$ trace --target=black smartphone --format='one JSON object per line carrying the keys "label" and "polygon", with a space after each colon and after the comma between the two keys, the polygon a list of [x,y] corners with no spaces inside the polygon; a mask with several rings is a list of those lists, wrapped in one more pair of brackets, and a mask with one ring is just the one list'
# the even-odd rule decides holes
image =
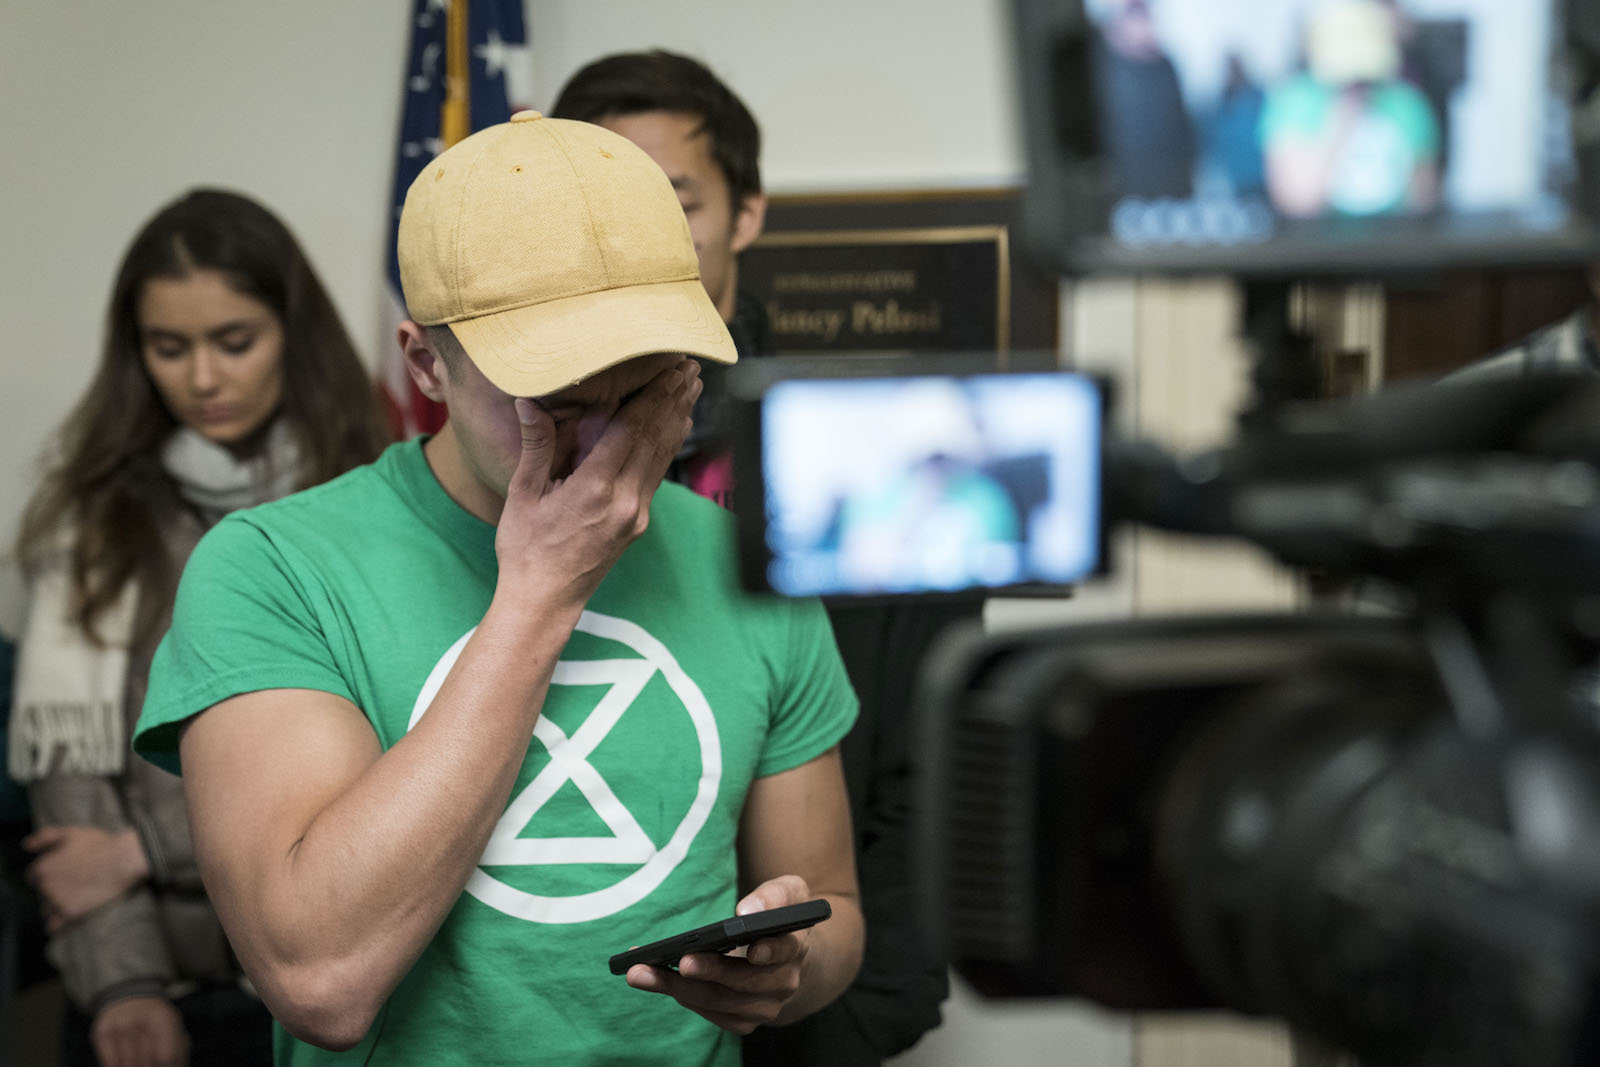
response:
{"label": "black smartphone", "polygon": [[611,956],[609,963],[611,973],[622,976],[633,965],[643,963],[659,966],[675,966],[683,955],[701,952],[724,952],[759,939],[809,927],[831,916],[831,905],[823,898],[727,919],[691,930]]}

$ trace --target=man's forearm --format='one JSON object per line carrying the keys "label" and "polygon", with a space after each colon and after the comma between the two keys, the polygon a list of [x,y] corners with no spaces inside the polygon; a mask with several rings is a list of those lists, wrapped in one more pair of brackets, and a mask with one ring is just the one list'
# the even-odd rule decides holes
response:
{"label": "man's forearm", "polygon": [[782,1026],[799,1020],[819,1010],[837,998],[853,981],[860,967],[864,943],[865,925],[857,897],[827,894],[833,912],[831,918],[810,928],[809,946],[803,965],[799,991],[785,1005],[773,1025]]}
{"label": "man's forearm", "polygon": [[[541,627],[529,623],[526,607],[503,605],[496,600],[428,709],[408,735],[365,766],[325,767],[313,789],[328,789],[330,798],[294,833],[264,831],[273,850],[265,860],[240,853],[262,835],[249,832],[235,839],[205,831],[205,812],[195,810],[197,851],[218,908],[247,972],[286,1027],[316,1043],[338,1047],[359,1041],[383,1002],[412,966],[458,898],[503,810],[522,763],[557,659],[574,623],[547,614]],[[282,785],[277,777],[256,784],[239,783],[247,793],[265,796]],[[192,766],[186,734],[184,762]]]}

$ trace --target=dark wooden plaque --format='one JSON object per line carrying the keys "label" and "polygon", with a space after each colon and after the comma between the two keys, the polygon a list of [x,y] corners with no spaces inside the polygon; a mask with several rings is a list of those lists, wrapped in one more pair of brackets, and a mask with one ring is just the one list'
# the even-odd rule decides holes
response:
{"label": "dark wooden plaque", "polygon": [[780,354],[883,351],[994,351],[1000,363],[1014,349],[1055,349],[1057,342],[1057,281],[1019,252],[1016,230],[1021,200],[1017,189],[772,198],[763,236],[740,256],[741,288],[760,299],[768,315],[771,347]]}

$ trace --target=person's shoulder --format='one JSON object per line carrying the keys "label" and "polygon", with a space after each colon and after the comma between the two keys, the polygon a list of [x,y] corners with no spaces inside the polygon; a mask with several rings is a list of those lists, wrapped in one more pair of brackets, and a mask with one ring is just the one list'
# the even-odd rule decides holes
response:
{"label": "person's shoulder", "polygon": [[1437,121],[1426,96],[1418,87],[1407,81],[1395,80],[1381,87],[1374,106],[1391,120],[1402,124],[1415,136],[1425,138],[1431,141],[1436,138]]}
{"label": "person's shoulder", "polygon": [[673,525],[681,524],[699,528],[715,528],[731,532],[734,525],[733,513],[723,506],[675,482],[663,481],[651,503],[651,522],[663,521]]}
{"label": "person's shoulder", "polygon": [[1327,88],[1305,74],[1296,74],[1267,88],[1264,93],[1262,104],[1262,120],[1264,134],[1275,134],[1302,126],[1313,125],[1321,119],[1331,97]]}
{"label": "person's shoulder", "polygon": [[415,442],[403,442],[389,446],[375,461],[355,467],[329,480],[259,505],[230,514],[222,522],[241,522],[267,527],[283,522],[336,521],[341,517],[357,519],[370,515],[370,510],[378,500],[395,495],[396,468],[407,461],[406,451],[421,448]]}
{"label": "person's shoulder", "polygon": [[392,446],[373,463],[358,466],[330,480],[265,503],[231,512],[202,535],[185,568],[185,574],[226,573],[229,569],[260,564],[264,558],[283,560],[317,552],[329,542],[362,541],[385,517],[389,501],[396,495],[384,468],[396,446]]}

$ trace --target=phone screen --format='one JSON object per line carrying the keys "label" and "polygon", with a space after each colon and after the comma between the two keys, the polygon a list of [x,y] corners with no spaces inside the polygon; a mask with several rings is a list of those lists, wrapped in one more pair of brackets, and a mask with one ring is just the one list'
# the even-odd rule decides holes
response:
{"label": "phone screen", "polygon": [[770,383],[760,401],[760,438],[766,586],[787,596],[877,596],[1068,585],[1095,570],[1100,554],[1100,444],[1104,406],[1099,382],[1083,374],[1054,371],[788,379]]}

